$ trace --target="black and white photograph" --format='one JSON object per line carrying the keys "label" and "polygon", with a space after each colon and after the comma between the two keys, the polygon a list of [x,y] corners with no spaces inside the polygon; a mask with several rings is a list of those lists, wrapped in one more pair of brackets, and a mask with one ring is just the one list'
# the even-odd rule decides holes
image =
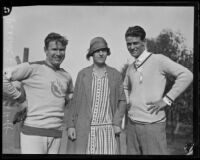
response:
{"label": "black and white photograph", "polygon": [[115,4],[97,3],[81,5],[36,5],[4,6],[2,19],[3,23],[2,76],[2,154],[39,154],[74,155],[125,155],[129,156],[140,155],[174,155],[195,157],[199,156],[199,128],[198,116],[199,110],[198,101],[194,94],[198,92],[198,69],[194,67],[197,66],[199,34],[196,11],[198,4],[193,2],[189,5],[155,5]]}

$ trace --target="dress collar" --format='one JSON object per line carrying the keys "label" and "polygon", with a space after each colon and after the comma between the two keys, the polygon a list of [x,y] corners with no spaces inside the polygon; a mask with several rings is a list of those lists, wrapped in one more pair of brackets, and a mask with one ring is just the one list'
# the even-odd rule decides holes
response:
{"label": "dress collar", "polygon": [[[99,76],[96,71],[93,65],[92,73],[97,76],[99,77]],[[107,72],[106,67],[107,69],[106,65],[105,68],[104,72],[102,76],[100,76],[100,78],[106,76]]]}

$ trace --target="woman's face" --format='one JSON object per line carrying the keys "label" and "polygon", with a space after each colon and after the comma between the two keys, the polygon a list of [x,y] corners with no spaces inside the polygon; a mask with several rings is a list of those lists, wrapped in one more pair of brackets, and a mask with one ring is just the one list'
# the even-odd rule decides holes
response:
{"label": "woman's face", "polygon": [[99,65],[104,64],[105,64],[106,59],[108,54],[108,49],[104,48],[105,49],[100,49],[94,52],[93,55],[93,60],[95,64],[101,64]]}

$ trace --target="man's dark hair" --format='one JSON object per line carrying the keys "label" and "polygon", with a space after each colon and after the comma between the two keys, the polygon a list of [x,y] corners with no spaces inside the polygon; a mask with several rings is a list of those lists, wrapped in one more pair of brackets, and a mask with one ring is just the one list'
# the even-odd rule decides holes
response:
{"label": "man's dark hair", "polygon": [[135,27],[129,27],[125,34],[125,38],[129,36],[134,37],[140,37],[142,41],[143,40],[144,40],[146,36],[146,32],[145,31],[142,27],[138,26],[133,26]]}
{"label": "man's dark hair", "polygon": [[53,33],[48,34],[44,41],[45,45],[45,48],[48,48],[49,42],[54,41],[59,42],[64,46],[66,46],[68,44],[68,40],[63,36],[60,35],[60,34],[52,32]]}

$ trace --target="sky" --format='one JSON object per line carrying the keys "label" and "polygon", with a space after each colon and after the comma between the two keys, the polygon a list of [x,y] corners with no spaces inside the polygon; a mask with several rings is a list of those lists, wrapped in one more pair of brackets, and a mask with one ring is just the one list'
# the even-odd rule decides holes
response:
{"label": "sky", "polygon": [[86,60],[86,55],[89,48],[90,40],[97,36],[100,36],[105,38],[111,51],[111,55],[107,57],[106,63],[120,71],[124,64],[128,61],[129,63],[133,61],[133,59],[130,55],[127,49],[124,36],[126,31],[130,26],[139,25],[145,29],[147,38],[154,38],[158,36],[163,29],[170,29],[176,32],[180,32],[185,38],[185,43],[188,48],[193,49],[194,23],[194,7],[190,6],[140,6],[25,6],[21,7],[13,7],[10,15],[3,17],[3,66],[8,67],[16,65],[15,56],[19,56],[22,60],[23,56],[23,52],[24,48],[29,48],[29,62],[43,60],[46,58],[44,51],[44,40],[47,35],[52,32],[58,33],[66,37],[69,41],[66,51],[66,56],[61,66],[63,68],[71,74],[73,81],[75,81],[77,75],[80,70],[92,64],[92,58],[90,61]]}

